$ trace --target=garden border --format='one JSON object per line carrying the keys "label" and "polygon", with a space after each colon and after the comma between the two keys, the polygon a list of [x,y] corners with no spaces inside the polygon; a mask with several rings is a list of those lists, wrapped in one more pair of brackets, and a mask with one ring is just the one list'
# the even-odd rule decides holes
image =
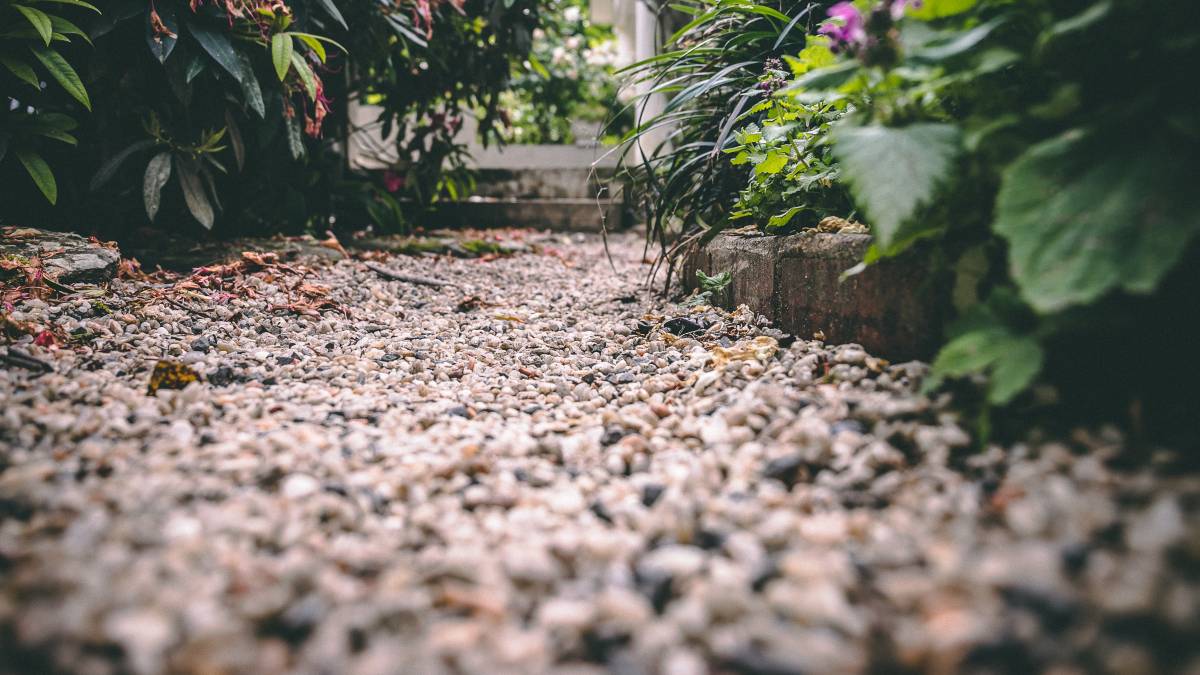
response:
{"label": "garden border", "polygon": [[917,251],[882,261],[853,276],[843,278],[843,273],[861,261],[872,240],[869,235],[806,232],[792,235],[720,234],[704,245],[693,248],[681,261],[683,287],[689,291],[698,287],[697,270],[712,275],[730,271],[732,283],[713,300],[728,309],[744,304],[755,312],[770,319],[778,328],[806,339],[820,332],[829,343],[858,343],[872,353],[894,360],[930,359],[942,342],[942,328],[949,314],[951,284],[935,272]]}

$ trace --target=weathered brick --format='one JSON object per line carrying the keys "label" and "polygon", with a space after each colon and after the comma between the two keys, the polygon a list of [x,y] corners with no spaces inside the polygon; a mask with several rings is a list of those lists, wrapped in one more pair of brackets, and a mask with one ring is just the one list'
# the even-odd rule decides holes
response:
{"label": "weathered brick", "polygon": [[694,288],[696,268],[711,274],[730,271],[734,277],[730,288],[716,301],[729,309],[742,304],[771,319],[779,328],[806,338],[820,330],[831,343],[857,342],[873,353],[894,359],[929,358],[940,342],[949,288],[931,275],[923,257],[912,253],[882,262],[856,275],[842,280],[843,273],[859,262],[870,243],[870,236],[817,233],[803,233],[794,235],[771,237],[721,235],[688,257],[683,265],[685,287]]}

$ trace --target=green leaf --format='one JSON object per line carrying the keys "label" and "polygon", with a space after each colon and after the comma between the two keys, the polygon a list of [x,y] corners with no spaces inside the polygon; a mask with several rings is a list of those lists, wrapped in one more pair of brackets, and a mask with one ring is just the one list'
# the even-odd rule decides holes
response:
{"label": "green leaf", "polygon": [[89,190],[95,191],[113,177],[123,162],[135,153],[146,148],[150,147],[154,144],[154,140],[143,140],[132,143],[105,162],[97,171],[89,182]]}
{"label": "green leaf", "polygon": [[765,159],[755,166],[755,175],[774,174],[778,173],[787,165],[789,157],[786,151],[777,150],[769,152]]}
{"label": "green leaf", "polygon": [[287,34],[280,33],[272,36],[270,45],[272,61],[277,75],[280,81],[284,80],[291,66],[294,49],[293,39]]}
{"label": "green leaf", "polygon": [[9,145],[9,135],[6,133],[0,132],[0,162],[2,162],[6,155]]}
{"label": "green leaf", "polygon": [[147,166],[143,180],[143,198],[146,212],[150,220],[153,221],[160,207],[162,190],[169,179],[172,167],[172,158],[170,152],[162,152],[151,159]]}
{"label": "green leaf", "polygon": [[35,184],[52,205],[56,203],[57,197],[57,185],[50,167],[39,154],[24,148],[17,148],[14,152]]}
{"label": "green leaf", "polygon": [[34,28],[47,47],[50,44],[53,32],[53,26],[50,17],[44,12],[38,9],[16,4],[10,6],[23,15]]}
{"label": "green leaf", "polygon": [[317,56],[322,63],[325,63],[327,59],[327,54],[323,44],[315,37],[307,34],[291,33],[289,34],[298,39],[310,48]]}
{"label": "green leaf", "polygon": [[64,35],[76,35],[81,37],[91,45],[91,39],[81,28],[69,21],[58,16],[50,15],[50,19],[55,32]]}
{"label": "green leaf", "polygon": [[34,134],[73,145],[78,145],[78,141],[73,135],[61,130],[49,128],[41,128],[33,131]]}
{"label": "green leaf", "polygon": [[228,130],[230,141],[237,165],[239,171],[243,170],[245,157],[245,149],[240,130],[230,110],[226,109],[225,113],[226,127]]}
{"label": "green leaf", "polygon": [[769,217],[766,227],[769,229],[783,227],[789,223],[795,215],[805,210],[805,206],[793,206],[782,213]]}
{"label": "green leaf", "polygon": [[33,4],[43,4],[47,3],[60,4],[83,7],[91,10],[99,14],[102,12],[94,5],[82,0],[33,0]]}
{"label": "green leaf", "polygon": [[925,385],[927,390],[936,387],[944,377],[958,377],[979,373],[987,373],[990,377],[988,392],[988,402],[994,405],[1005,405],[1030,385],[1041,370],[1044,359],[1043,350],[1036,340],[1030,336],[1016,335],[1002,327],[991,327],[969,332],[959,336],[942,348],[931,367],[932,379]]}
{"label": "green leaf", "polygon": [[315,101],[317,96],[317,92],[315,76],[310,67],[301,54],[297,52],[292,52],[290,58],[303,84],[310,99]]}
{"label": "green leaf", "polygon": [[1200,192],[1196,188],[1197,163],[1186,145],[1151,133],[1123,142],[1120,135],[1074,130],[1030,148],[1005,171],[997,198],[995,231],[1008,241],[1011,271],[1024,299],[1040,312],[1051,312],[1096,299],[1117,288],[1132,293],[1151,293],[1200,230]]}
{"label": "green leaf", "polygon": [[77,73],[63,57],[55,51],[40,45],[31,45],[30,49],[34,55],[43,65],[55,80],[73,97],[81,103],[90,111],[91,105],[88,94]]}
{"label": "green leaf", "polygon": [[180,185],[188,208],[195,219],[207,229],[212,229],[214,221],[214,213],[193,160],[181,156],[176,163],[176,167]]}
{"label": "green leaf", "polygon": [[910,55],[911,59],[924,62],[938,62],[955,58],[971,51],[981,43],[999,26],[1003,23],[1003,16],[987,22],[967,31],[953,33],[953,39],[932,42],[913,50]]}
{"label": "green leaf", "polygon": [[527,56],[527,60],[534,72],[544,79],[548,80],[551,79],[551,74],[540,61],[536,57],[532,52]]}
{"label": "green leaf", "polygon": [[840,125],[833,132],[835,157],[841,162],[843,178],[848,181],[856,202],[866,213],[882,248],[887,248],[904,223],[914,216],[918,209],[932,199],[940,183],[945,180],[961,150],[961,132],[955,125],[922,123],[897,128],[874,125],[865,127]]}
{"label": "green leaf", "polygon": [[0,63],[7,69],[23,81],[29,84],[40,91],[40,81],[32,67],[25,62],[6,55],[0,54]]}
{"label": "green leaf", "polygon": [[303,142],[302,134],[297,117],[293,116],[284,120],[284,125],[287,143],[293,159],[301,159],[305,154],[305,148]]}
{"label": "green leaf", "polygon": [[348,26],[340,11],[334,3],[333,0],[318,0],[318,4],[325,10],[327,14],[341,25],[348,30]]}
{"label": "green leaf", "polygon": [[245,55],[234,48],[226,33],[215,30],[201,22],[188,22],[188,30],[205,51],[238,82],[242,89],[247,103],[261,117],[265,117],[265,107],[260,87],[249,61]]}
{"label": "green leaf", "polygon": [[955,15],[969,10],[977,4],[977,0],[922,0],[919,6],[910,7],[907,11],[908,15],[921,20],[930,20],[943,18]]}

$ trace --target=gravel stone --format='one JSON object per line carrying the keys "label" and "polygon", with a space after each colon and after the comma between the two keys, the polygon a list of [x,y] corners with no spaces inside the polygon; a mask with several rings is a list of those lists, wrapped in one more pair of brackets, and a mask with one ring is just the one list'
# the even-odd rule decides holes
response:
{"label": "gravel stone", "polygon": [[[370,254],[390,270],[454,283],[438,288],[383,278],[356,258],[301,248],[283,265],[168,301],[171,282],[115,279],[100,299],[113,313],[100,315],[76,298],[15,302],[11,318],[91,333],[91,340],[51,350],[19,337],[14,346],[53,365],[52,372],[0,369],[0,673],[324,673],[712,675],[730,673],[963,672],[1185,672],[1200,662],[1200,481],[1186,452],[1133,446],[1117,428],[1039,431],[978,448],[949,396],[919,394],[926,363],[887,364],[854,345],[827,345],[783,335],[749,312],[682,306],[644,292],[643,239],[637,234],[609,234],[613,273],[600,236],[490,231],[516,254],[493,259]],[[164,358],[189,363],[202,380],[148,396],[149,373]],[[302,283],[330,305],[306,311],[295,306]]]}

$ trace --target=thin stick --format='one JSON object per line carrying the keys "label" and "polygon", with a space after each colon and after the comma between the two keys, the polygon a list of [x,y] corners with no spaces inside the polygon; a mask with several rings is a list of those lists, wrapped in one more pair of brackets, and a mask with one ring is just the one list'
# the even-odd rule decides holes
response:
{"label": "thin stick", "polygon": [[365,264],[367,268],[375,272],[388,279],[419,285],[429,286],[434,288],[451,287],[461,288],[459,285],[452,282],[424,277],[402,274],[369,262]]}

